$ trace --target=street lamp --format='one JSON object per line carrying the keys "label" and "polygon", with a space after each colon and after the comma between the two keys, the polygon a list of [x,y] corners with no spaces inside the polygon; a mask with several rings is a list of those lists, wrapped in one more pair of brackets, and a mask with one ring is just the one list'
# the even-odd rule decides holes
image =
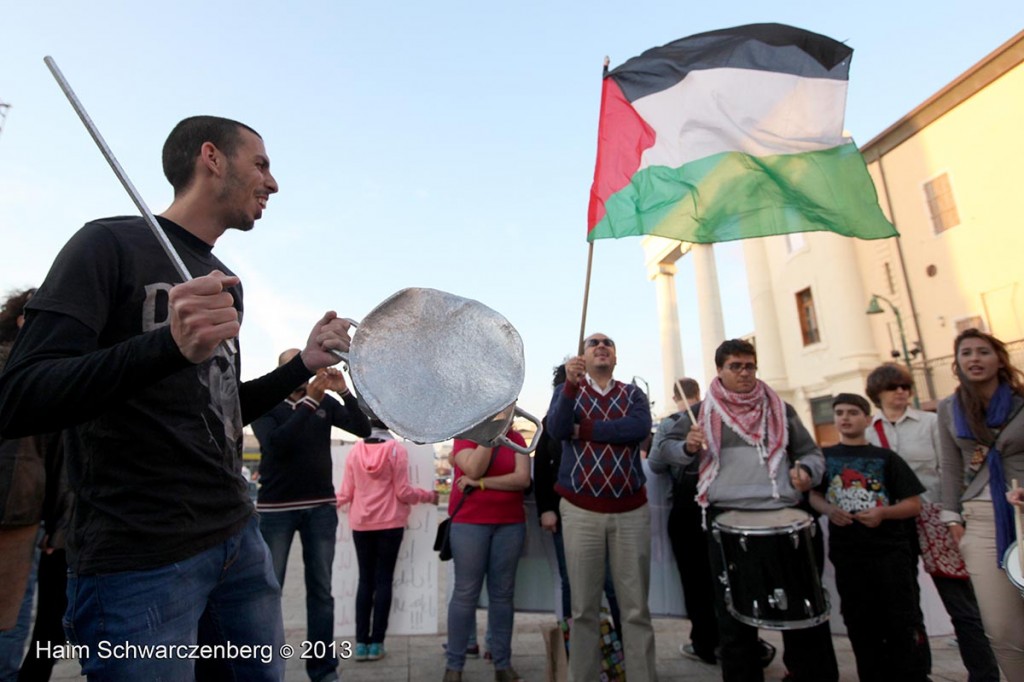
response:
{"label": "street lamp", "polygon": [[[865,314],[871,315],[884,313],[884,311],[879,302],[880,300],[885,302],[890,308],[895,315],[902,348],[902,355],[911,377],[913,380],[913,368],[911,362],[911,355],[908,348],[901,315],[898,308],[888,299],[877,294],[873,294]],[[920,407],[917,391],[913,392],[913,402],[915,409],[919,409]]]}

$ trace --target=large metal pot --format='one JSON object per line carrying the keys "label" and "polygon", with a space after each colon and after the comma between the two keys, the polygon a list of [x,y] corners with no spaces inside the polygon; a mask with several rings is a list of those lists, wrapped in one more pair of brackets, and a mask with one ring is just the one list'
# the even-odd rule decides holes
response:
{"label": "large metal pot", "polygon": [[[525,366],[522,341],[517,331],[503,316],[479,302],[430,288],[408,288],[397,292],[375,307],[357,326],[347,358],[353,383],[363,403],[394,432],[414,442],[433,443],[456,437],[491,446],[504,445],[524,454],[536,449],[541,429],[540,421],[515,405],[524,380]],[[505,435],[515,416],[522,416],[537,425],[537,434],[526,449],[512,442]]]}

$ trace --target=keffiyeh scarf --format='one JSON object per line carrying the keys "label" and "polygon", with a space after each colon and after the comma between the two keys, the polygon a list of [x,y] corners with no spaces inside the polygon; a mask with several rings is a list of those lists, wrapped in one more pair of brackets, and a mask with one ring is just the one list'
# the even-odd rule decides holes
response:
{"label": "keffiyeh scarf", "polygon": [[767,466],[772,485],[774,498],[778,498],[777,473],[784,458],[788,435],[785,405],[779,395],[759,379],[753,390],[746,393],[737,393],[726,390],[720,378],[716,377],[712,382],[698,418],[707,440],[706,447],[701,454],[696,501],[705,509],[709,506],[709,490],[720,469],[722,430],[723,423],[740,436],[743,441],[756,449],[762,463]]}

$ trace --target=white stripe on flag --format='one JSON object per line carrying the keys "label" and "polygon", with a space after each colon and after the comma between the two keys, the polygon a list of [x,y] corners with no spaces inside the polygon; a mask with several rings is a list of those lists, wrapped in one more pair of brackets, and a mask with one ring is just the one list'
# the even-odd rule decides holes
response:
{"label": "white stripe on flag", "polygon": [[688,162],[725,152],[741,152],[755,156],[799,153],[834,148],[849,141],[842,135],[847,84],[845,80],[808,78],[773,72],[728,68],[693,71],[676,85],[634,101],[633,106],[656,133],[655,145],[643,153],[640,170],[651,166],[680,167]]}

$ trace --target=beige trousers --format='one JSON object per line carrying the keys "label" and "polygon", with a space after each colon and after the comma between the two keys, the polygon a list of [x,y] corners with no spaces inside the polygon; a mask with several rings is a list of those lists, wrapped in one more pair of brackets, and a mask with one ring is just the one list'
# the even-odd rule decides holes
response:
{"label": "beige trousers", "polygon": [[1008,682],[1024,682],[1024,598],[1021,593],[1010,581],[1005,572],[998,567],[996,555],[996,536],[993,507],[990,500],[964,502],[962,514],[965,521],[965,531],[960,546],[979,605],[985,632],[989,639],[1000,669]]}
{"label": "beige trousers", "polygon": [[648,604],[651,555],[651,523],[649,505],[625,513],[596,513],[579,508],[563,499],[560,504],[568,576],[570,584],[573,621],[570,634],[569,682],[594,682],[600,680],[599,620],[604,581],[605,554],[608,554],[616,597],[620,608],[626,676],[629,682],[654,682],[656,678],[654,634]]}

